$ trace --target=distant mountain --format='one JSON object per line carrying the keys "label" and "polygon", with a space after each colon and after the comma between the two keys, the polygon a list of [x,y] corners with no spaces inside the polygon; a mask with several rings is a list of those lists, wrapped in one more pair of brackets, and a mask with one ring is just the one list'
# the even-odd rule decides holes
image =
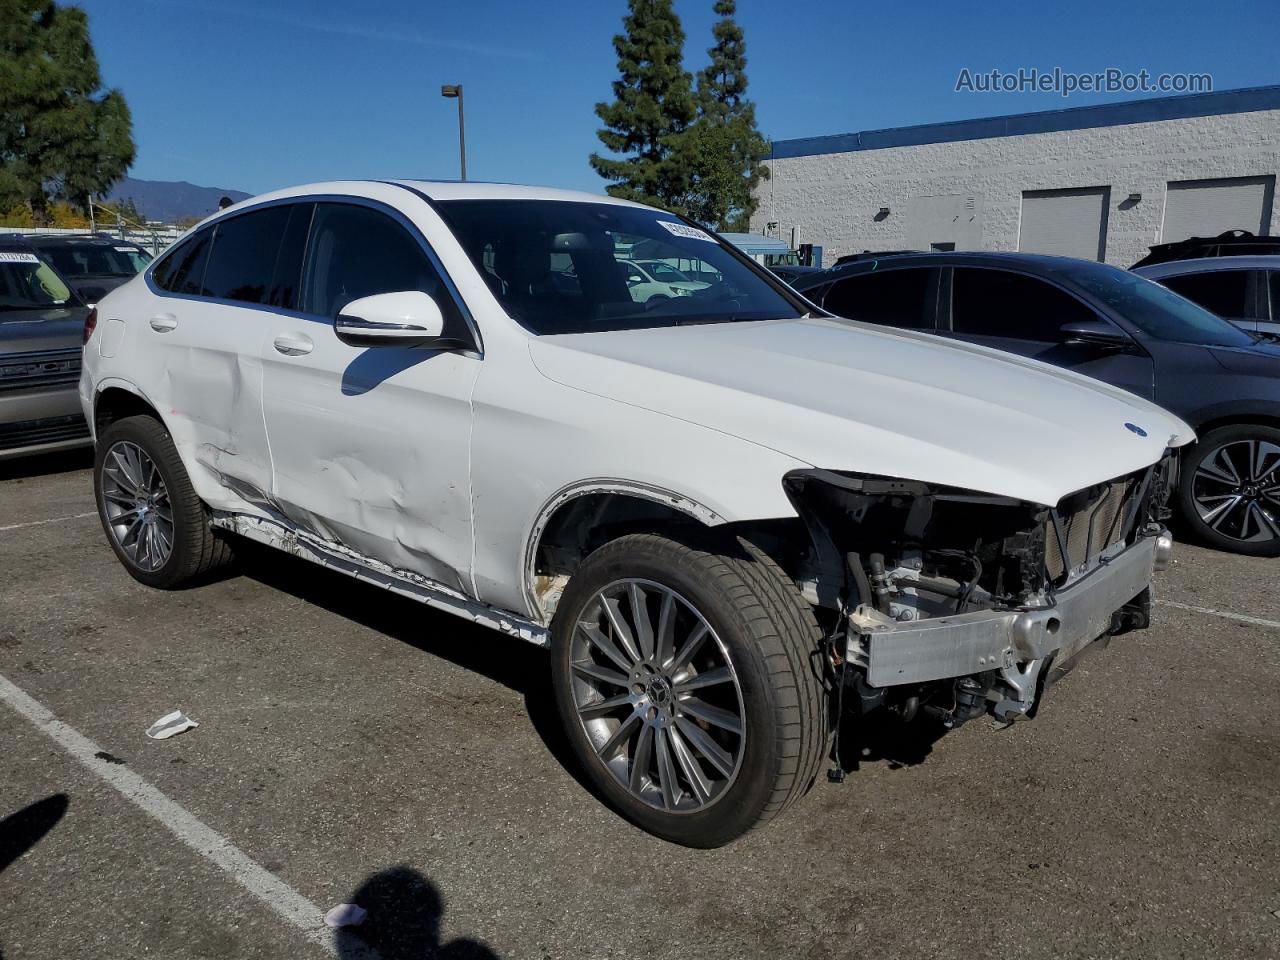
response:
{"label": "distant mountain", "polygon": [[248,198],[251,194],[227,188],[197,186],[184,181],[172,182],[125,178],[113,187],[106,197],[108,202],[131,199],[146,219],[171,223],[188,218],[202,218],[216,211],[220,197],[227,196],[234,202]]}

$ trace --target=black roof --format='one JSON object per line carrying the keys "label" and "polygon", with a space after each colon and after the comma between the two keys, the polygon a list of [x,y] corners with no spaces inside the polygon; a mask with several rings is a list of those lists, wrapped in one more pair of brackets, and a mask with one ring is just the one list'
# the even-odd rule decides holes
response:
{"label": "black roof", "polygon": [[141,248],[135,241],[117,238],[105,233],[86,233],[82,234],[48,234],[26,235],[27,240],[34,246],[56,246],[82,244],[87,242],[105,245],[126,245]]}
{"label": "black roof", "polygon": [[1228,230],[1215,237],[1193,237],[1178,241],[1150,246],[1150,253],[1132,265],[1129,269],[1180,260],[1239,255],[1255,255],[1265,253],[1280,253],[1280,237],[1265,235],[1259,236],[1245,230]]}
{"label": "black roof", "polygon": [[792,285],[798,290],[812,289],[846,276],[858,275],[884,268],[970,266],[1002,267],[1032,274],[1060,274],[1065,269],[1073,268],[1114,270],[1119,269],[1102,263],[1069,257],[1018,252],[969,251],[949,252],[892,253],[883,257],[863,260],[834,267],[817,274],[811,274],[797,279]]}

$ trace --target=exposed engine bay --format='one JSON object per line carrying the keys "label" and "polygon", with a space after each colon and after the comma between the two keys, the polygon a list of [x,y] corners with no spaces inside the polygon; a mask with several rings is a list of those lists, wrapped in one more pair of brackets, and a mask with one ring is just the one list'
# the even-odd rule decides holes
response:
{"label": "exposed engine bay", "polygon": [[784,483],[815,545],[814,569],[806,585],[826,619],[832,667],[843,703],[865,711],[887,706],[909,718],[924,711],[952,727],[987,712],[1000,723],[1034,716],[1044,688],[1063,675],[1086,648],[1150,623],[1150,573],[1166,564],[1173,544],[1163,526],[1177,458],[1171,452],[1150,468],[1077,491],[1051,506],[921,482],[818,470],[790,473]]}

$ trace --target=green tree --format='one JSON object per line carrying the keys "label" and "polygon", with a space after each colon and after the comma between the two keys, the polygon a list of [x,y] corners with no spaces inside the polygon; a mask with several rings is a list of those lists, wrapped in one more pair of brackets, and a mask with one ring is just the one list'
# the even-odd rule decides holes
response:
{"label": "green tree", "polygon": [[611,183],[606,189],[610,195],[678,210],[689,189],[689,170],[675,154],[681,137],[698,114],[690,75],[683,67],[684,30],[669,0],[629,0],[629,11],[623,22],[624,33],[614,36],[620,76],[612,85],[615,102],[596,104],[596,114],[605,125],[596,134],[613,157],[593,153],[589,159],[594,170]]}
{"label": "green tree", "polygon": [[129,108],[119,90],[104,90],[84,11],[76,7],[62,7],[49,0],[0,0],[0,209],[21,203],[29,205],[38,221],[46,219],[52,200],[65,200],[85,208],[91,195],[104,192],[124,175],[135,156]]}
{"label": "green tree", "polygon": [[757,129],[754,104],[746,98],[747,83],[744,32],[733,18],[736,12],[735,0],[715,0],[714,11],[720,18],[713,27],[714,44],[709,50],[710,62],[698,75],[697,98],[700,116],[681,138],[679,154],[689,176],[688,193],[683,204],[690,216],[723,230],[745,230],[757,203],[753,189],[770,174],[762,160],[769,155],[769,144]]}

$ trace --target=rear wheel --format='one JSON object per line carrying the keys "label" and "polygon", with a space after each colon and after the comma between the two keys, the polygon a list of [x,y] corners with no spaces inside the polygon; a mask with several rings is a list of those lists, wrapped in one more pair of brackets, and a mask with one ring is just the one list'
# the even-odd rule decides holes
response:
{"label": "rear wheel", "polygon": [[768,558],[743,541],[695,546],[648,534],[623,537],[597,550],[579,567],[558,607],[552,633],[553,676],[558,707],[569,737],[591,780],[619,811],[646,830],[675,842],[698,847],[721,846],[777,814],[811,786],[825,753],[829,732],[819,655],[820,632],[811,611],[787,577]]}
{"label": "rear wheel", "polygon": [[1244,424],[1219,428],[1206,433],[1184,458],[1179,493],[1182,513],[1194,533],[1211,546],[1228,551],[1258,556],[1280,556],[1280,429],[1261,425]]}
{"label": "rear wheel", "polygon": [[225,564],[231,558],[230,546],[211,529],[206,511],[194,489],[169,434],[158,420],[148,416],[132,416],[112,423],[98,438],[94,471],[97,506],[110,545],[128,572],[141,583],[160,588],[177,588]]}

